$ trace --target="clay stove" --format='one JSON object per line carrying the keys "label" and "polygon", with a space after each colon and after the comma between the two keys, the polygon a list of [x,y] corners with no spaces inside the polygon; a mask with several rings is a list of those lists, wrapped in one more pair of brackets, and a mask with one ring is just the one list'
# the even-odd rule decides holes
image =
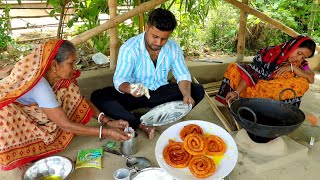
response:
{"label": "clay stove", "polygon": [[298,143],[287,136],[281,136],[267,142],[263,143],[259,143],[252,140],[245,129],[241,129],[233,135],[238,147],[239,152],[239,156],[238,161],[241,161],[243,166],[250,171],[256,174],[260,174],[286,165],[302,159],[306,159],[308,155],[308,148]]}

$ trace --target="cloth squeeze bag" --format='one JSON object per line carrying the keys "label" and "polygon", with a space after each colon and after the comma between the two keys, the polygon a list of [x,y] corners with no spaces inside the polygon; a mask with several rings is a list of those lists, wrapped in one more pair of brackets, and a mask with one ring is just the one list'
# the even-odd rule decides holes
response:
{"label": "cloth squeeze bag", "polygon": [[98,149],[93,149],[79,150],[78,152],[75,169],[87,167],[98,168],[98,169],[102,169],[102,161],[103,149],[101,148],[96,148]]}
{"label": "cloth squeeze bag", "polygon": [[130,87],[131,88],[130,91],[131,95],[134,91],[138,90],[138,94],[142,94],[145,95],[149,100],[150,98],[149,89],[144,86],[142,85],[144,84],[138,83],[134,84],[131,84]]}

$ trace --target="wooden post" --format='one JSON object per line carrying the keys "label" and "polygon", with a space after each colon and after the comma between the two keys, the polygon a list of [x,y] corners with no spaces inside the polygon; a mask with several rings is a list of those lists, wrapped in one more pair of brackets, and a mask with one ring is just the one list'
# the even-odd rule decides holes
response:
{"label": "wooden post", "polygon": [[[144,14],[143,13],[139,13],[139,33],[142,33],[144,30]],[[141,0],[138,0],[138,5],[141,5]]]}
{"label": "wooden post", "polygon": [[[118,36],[117,27],[116,25],[109,30],[110,36],[110,69],[115,69],[117,60],[118,41]],[[110,18],[113,18],[117,16],[117,0],[108,0],[108,4],[109,8]]]}
{"label": "wooden post", "polygon": [[169,0],[150,0],[150,1],[143,3],[139,6],[129,11],[128,12],[117,16],[96,27],[78,35],[71,39],[71,42],[76,45],[80,44],[95,36],[104,31],[108,29],[116,26],[120,23],[140,13],[148,11],[153,8]]}
{"label": "wooden post", "polygon": [[[247,17],[247,13],[241,10],[240,14],[239,23],[238,37],[237,46],[237,57],[236,61],[238,62],[243,61],[244,57],[245,43],[246,31]],[[248,4],[248,0],[242,0],[242,3],[247,4]]]}

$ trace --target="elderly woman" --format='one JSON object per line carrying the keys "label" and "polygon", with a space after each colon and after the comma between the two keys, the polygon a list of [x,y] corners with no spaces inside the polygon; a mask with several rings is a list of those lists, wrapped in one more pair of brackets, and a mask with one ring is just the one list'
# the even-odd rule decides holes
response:
{"label": "elderly woman", "polygon": [[300,35],[284,43],[277,46],[267,47],[260,50],[254,58],[252,64],[230,64],[227,69],[219,91],[215,99],[224,104],[235,99],[240,97],[247,98],[268,98],[276,100],[279,100],[279,95],[281,91],[287,88],[293,89],[296,93],[297,97],[295,99],[293,93],[289,91],[282,92],[281,100],[299,106],[301,102],[301,98],[308,89],[309,87],[309,83],[313,83],[315,75],[308,65],[307,61],[305,59],[313,56],[315,51],[316,45],[312,39]]}
{"label": "elderly woman", "polygon": [[[9,76],[0,81],[0,163],[2,166],[2,170],[10,170],[35,160],[58,152],[64,149],[70,142],[75,135],[95,136],[102,138],[107,137],[117,140],[125,140],[129,138],[128,134],[123,132],[123,128],[128,127],[128,122],[121,120],[112,121],[102,113],[90,102],[84,99],[80,94],[75,78],[79,76],[80,72],[76,70],[76,49],[71,42],[63,40],[50,40],[39,47],[35,48],[33,52],[17,63]],[[99,127],[92,127],[84,125],[89,121],[91,117],[96,118],[102,125]],[[110,128],[104,128],[103,124],[107,124]]]}

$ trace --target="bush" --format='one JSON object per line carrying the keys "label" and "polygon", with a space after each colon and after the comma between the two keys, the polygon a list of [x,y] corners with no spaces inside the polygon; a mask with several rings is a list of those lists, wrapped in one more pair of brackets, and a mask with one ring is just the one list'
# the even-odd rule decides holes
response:
{"label": "bush", "polygon": [[234,8],[229,4],[219,3],[216,9],[211,9],[208,19],[208,25],[206,31],[208,31],[204,34],[207,34],[206,41],[209,45],[211,45],[212,50],[217,51],[222,51],[228,53],[235,53],[236,51],[236,41],[237,37],[236,37],[239,21],[238,23],[239,14],[239,10]]}
{"label": "bush", "polygon": [[1,38],[0,45],[0,51],[1,51],[5,50],[8,45],[11,41],[11,38],[9,34],[9,27],[10,27],[8,23],[10,19],[9,14],[10,8],[7,4],[3,10],[3,14],[0,14],[0,40]]}
{"label": "bush", "polygon": [[[239,25],[239,18],[240,10],[237,8],[235,8],[229,4],[224,4],[220,3],[216,9],[212,9],[210,13],[207,31],[207,43],[211,45],[212,50],[217,51],[222,51],[226,53],[236,53],[237,49],[237,40]],[[258,50],[265,47],[279,44],[289,39],[289,36],[281,31],[266,23],[254,16],[249,14],[247,18],[247,25],[245,51],[245,56],[251,55],[255,55]]]}

